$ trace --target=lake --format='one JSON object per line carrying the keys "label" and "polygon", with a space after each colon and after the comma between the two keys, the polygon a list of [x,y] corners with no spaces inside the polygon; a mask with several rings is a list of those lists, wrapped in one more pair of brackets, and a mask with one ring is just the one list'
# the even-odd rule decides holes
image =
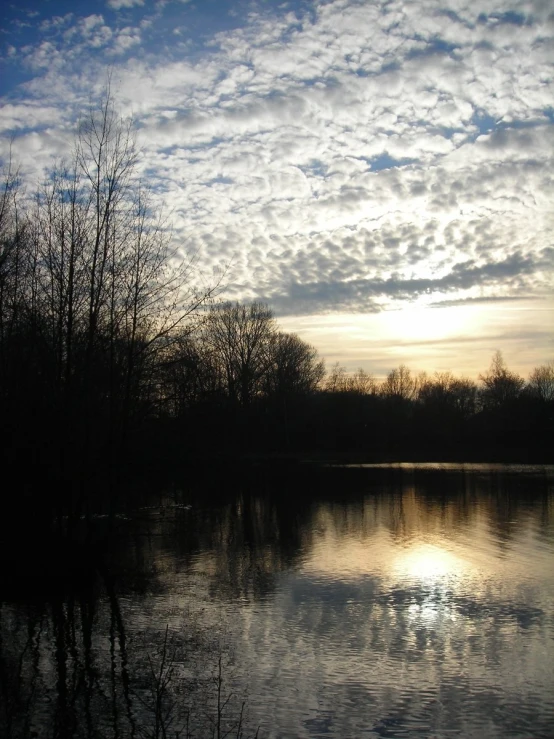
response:
{"label": "lake", "polygon": [[[305,464],[212,483],[176,483],[152,494],[138,494],[118,510],[109,567],[77,587],[63,582],[52,592],[4,597],[0,614],[2,662],[2,731],[5,736],[173,736],[249,736],[293,738],[401,737],[552,738],[554,723],[554,466],[416,464],[335,466]],[[98,528],[106,520],[98,513]]]}

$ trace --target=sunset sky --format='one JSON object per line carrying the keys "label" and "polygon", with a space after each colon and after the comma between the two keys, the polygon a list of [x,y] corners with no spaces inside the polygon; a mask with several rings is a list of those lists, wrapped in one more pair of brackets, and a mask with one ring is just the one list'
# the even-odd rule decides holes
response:
{"label": "sunset sky", "polygon": [[110,77],[121,112],[135,116],[141,150],[140,169],[173,222],[180,249],[197,254],[204,273],[226,269],[222,298],[262,300],[271,304],[282,326],[314,344],[329,366],[338,360],[350,370],[360,366],[380,377],[403,361],[415,370],[450,370],[473,377],[487,368],[494,350],[501,349],[510,367],[523,373],[554,358],[554,9],[551,0],[416,0],[412,1],[298,0],[294,2],[215,0],[21,0],[0,10],[0,155],[5,161],[10,149],[28,183],[37,180],[54,159],[70,154],[77,118]]}

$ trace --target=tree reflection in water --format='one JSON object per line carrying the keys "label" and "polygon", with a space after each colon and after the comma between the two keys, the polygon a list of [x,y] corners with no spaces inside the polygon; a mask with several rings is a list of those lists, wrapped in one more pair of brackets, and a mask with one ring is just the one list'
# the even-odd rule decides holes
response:
{"label": "tree reflection in water", "polygon": [[0,604],[0,735],[9,739],[43,738],[70,739],[81,737],[180,737],[188,739],[194,736],[221,738],[254,736],[254,732],[248,732],[245,700],[228,689],[227,679],[232,660],[223,643],[208,637],[200,624],[183,619],[181,629],[167,627],[161,641],[159,624],[140,629],[135,626],[128,636],[114,578],[101,564],[91,577],[85,577],[81,583],[58,576],[50,585],[53,595],[46,598],[32,592],[9,594]]}
{"label": "tree reflection in water", "polygon": [[[519,471],[495,466],[344,468],[298,466],[297,470],[215,482],[218,490],[171,488],[130,504],[123,527],[111,540],[108,568],[96,559],[81,567],[78,557],[48,555],[65,575],[56,587],[27,579],[24,595],[2,589],[0,611],[0,735],[11,738],[160,737],[181,731],[181,737],[251,736],[259,723],[263,734],[292,737],[380,735],[418,725],[424,735],[455,731],[461,736],[548,736],[554,705],[540,682],[550,654],[553,526],[552,468]],[[242,714],[244,684],[255,686],[249,695],[250,725]],[[38,556],[35,565],[43,581],[49,569]],[[221,643],[234,645],[236,657],[221,649]]]}

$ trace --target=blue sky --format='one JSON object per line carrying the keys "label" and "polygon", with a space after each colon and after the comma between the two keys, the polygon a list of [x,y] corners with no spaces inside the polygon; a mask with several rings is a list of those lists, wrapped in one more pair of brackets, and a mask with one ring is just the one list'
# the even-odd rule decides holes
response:
{"label": "blue sky", "polygon": [[429,371],[449,369],[474,376],[486,368],[495,349],[503,350],[509,365],[523,372],[553,358],[554,190],[554,11],[549,0],[455,0],[290,2],[217,0],[20,1],[1,10],[0,154],[5,160],[10,147],[28,181],[37,180],[54,160],[69,153],[77,117],[110,77],[121,112],[135,117],[142,154],[139,166],[173,223],[176,244],[196,254],[205,273],[227,266],[224,298],[269,301],[283,326],[315,344],[330,365],[334,360],[381,375],[401,362]]}

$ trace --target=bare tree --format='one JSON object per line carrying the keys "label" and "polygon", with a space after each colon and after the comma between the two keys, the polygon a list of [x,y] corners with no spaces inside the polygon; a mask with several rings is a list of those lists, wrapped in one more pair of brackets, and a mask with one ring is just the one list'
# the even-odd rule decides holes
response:
{"label": "bare tree", "polygon": [[482,385],[480,396],[483,407],[487,409],[501,408],[505,404],[518,398],[525,385],[524,379],[515,373],[508,370],[501,352],[497,351],[493,356],[490,367],[487,373],[478,377],[481,381]]}
{"label": "bare tree", "polygon": [[26,225],[20,214],[19,203],[19,181],[18,172],[14,170],[10,157],[2,177],[0,197],[0,366],[2,389],[6,389],[5,375],[8,356],[8,343],[13,335],[18,320],[25,288],[26,266],[25,243]]}
{"label": "bare tree", "polygon": [[23,317],[18,330],[26,330],[25,348],[35,353],[35,383],[27,382],[26,393],[37,400],[31,414],[57,425],[60,454],[90,462],[101,449],[115,450],[125,439],[129,425],[144,415],[159,398],[157,372],[166,355],[168,346],[190,328],[198,310],[217,290],[217,283],[206,285],[200,278],[195,257],[186,258],[175,248],[172,233],[163,216],[156,210],[153,197],[138,176],[138,151],[132,121],[120,118],[108,85],[100,104],[90,106],[77,131],[73,151],[50,171],[44,183],[39,187],[24,219],[19,216],[15,173],[9,168],[0,200],[0,352],[5,355],[7,330],[14,324],[16,308]]}
{"label": "bare tree", "polygon": [[554,362],[550,362],[535,368],[531,373],[527,385],[527,390],[531,396],[539,399],[544,402],[550,402],[554,400]]}
{"label": "bare tree", "polygon": [[325,389],[329,392],[349,393],[355,395],[371,395],[376,393],[377,385],[374,377],[362,368],[358,368],[353,374],[348,374],[346,368],[342,366],[337,362],[331,369],[325,384]]}
{"label": "bare tree", "polygon": [[341,366],[339,362],[336,362],[331,368],[327,376],[325,383],[325,390],[333,393],[345,391],[346,384],[347,372],[345,367]]}
{"label": "bare tree", "polygon": [[464,378],[457,378],[450,372],[438,372],[431,378],[425,378],[420,382],[418,390],[418,399],[424,407],[440,412],[454,411],[463,418],[468,418],[475,412],[477,387],[471,380]]}
{"label": "bare tree", "polygon": [[325,374],[324,362],[319,360],[317,350],[301,339],[297,335],[279,332],[273,336],[269,349],[271,361],[268,368],[265,385],[265,389],[268,395],[279,396],[287,394],[304,394],[313,392],[319,385]]}
{"label": "bare tree", "polygon": [[347,380],[347,391],[360,395],[374,395],[377,390],[377,385],[375,379],[372,375],[361,368],[358,368]]}
{"label": "bare tree", "polygon": [[242,406],[248,406],[256,395],[263,391],[263,381],[272,364],[271,345],[277,329],[273,314],[269,307],[264,304],[255,302],[248,305],[227,303],[213,308],[210,313],[203,332],[203,340],[220,365],[225,384],[226,391],[230,399]]}
{"label": "bare tree", "polygon": [[392,370],[387,376],[380,389],[382,395],[391,399],[404,400],[414,400],[417,395],[418,382],[406,365],[402,364],[397,368]]}

